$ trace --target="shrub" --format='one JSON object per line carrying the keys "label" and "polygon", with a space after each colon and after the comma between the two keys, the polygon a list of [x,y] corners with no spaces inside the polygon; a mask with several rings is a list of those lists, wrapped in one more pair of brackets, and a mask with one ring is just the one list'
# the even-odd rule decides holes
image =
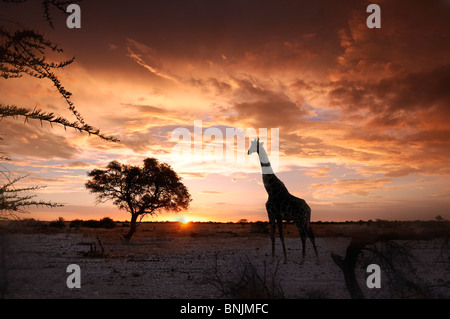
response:
{"label": "shrub", "polygon": [[112,218],[106,217],[105,217],[99,221],[99,227],[103,228],[110,229],[114,228],[116,225]]}
{"label": "shrub", "polygon": [[109,217],[105,217],[98,221],[93,219],[84,221],[82,220],[77,219],[72,221],[69,226],[78,229],[81,227],[94,228],[103,228],[110,229],[115,227],[116,225],[114,221],[110,218]]}
{"label": "shrub", "polygon": [[71,221],[69,225],[69,228],[73,228],[78,229],[81,227],[83,221],[79,219],[77,219],[72,221]]}
{"label": "shrub", "polygon": [[230,276],[230,272],[227,272],[225,276],[218,268],[216,254],[216,259],[215,266],[213,270],[213,276],[205,278],[207,283],[215,286],[222,297],[244,299],[277,299],[284,298],[284,294],[278,274],[279,263],[277,264],[275,269],[267,266],[266,261],[263,264],[263,269],[261,269],[254,264],[247,256],[247,260],[241,260],[241,264],[237,263],[236,272]]}
{"label": "shrub", "polygon": [[63,218],[61,217],[60,217],[55,221],[50,222],[49,226],[55,228],[61,228],[59,229],[65,228],[65,222]]}
{"label": "shrub", "polygon": [[46,223],[42,221],[36,220],[32,218],[28,219],[24,219],[14,220],[9,221],[8,226],[13,228],[17,227],[38,228],[44,228],[46,227]]}

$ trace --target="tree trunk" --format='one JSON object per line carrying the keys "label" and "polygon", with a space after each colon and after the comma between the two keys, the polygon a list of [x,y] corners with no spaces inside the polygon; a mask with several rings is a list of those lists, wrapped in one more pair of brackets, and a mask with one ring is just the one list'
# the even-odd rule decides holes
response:
{"label": "tree trunk", "polygon": [[7,289],[7,279],[6,258],[6,236],[2,233],[0,231],[0,299],[4,299],[6,295]]}
{"label": "tree trunk", "polygon": [[123,238],[123,239],[125,242],[129,242],[131,239],[131,238],[135,232],[137,227],[137,220],[138,214],[134,213],[136,214],[132,214],[131,220],[130,223],[130,227],[129,231]]}
{"label": "tree trunk", "polygon": [[355,273],[355,268],[358,257],[364,247],[367,243],[367,240],[362,240],[358,238],[352,238],[351,242],[347,248],[345,258],[331,253],[331,255],[334,261],[339,267],[343,272],[346,285],[348,291],[352,299],[364,299],[365,297],[358,283]]}

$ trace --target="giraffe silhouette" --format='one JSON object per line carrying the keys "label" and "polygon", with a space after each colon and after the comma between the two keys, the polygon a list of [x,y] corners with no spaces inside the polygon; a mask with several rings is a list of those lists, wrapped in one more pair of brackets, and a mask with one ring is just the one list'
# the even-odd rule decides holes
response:
{"label": "giraffe silhouette", "polygon": [[276,225],[278,226],[280,239],[282,244],[285,265],[287,262],[287,258],[283,230],[283,220],[289,222],[293,221],[296,225],[302,241],[302,259],[301,263],[303,264],[305,259],[305,250],[306,236],[311,240],[316,255],[317,263],[319,262],[318,254],[315,242],[315,238],[310,226],[310,218],[311,210],[306,201],[290,194],[283,182],[275,175],[272,168],[262,142],[258,138],[252,141],[248,153],[248,156],[255,152],[258,154],[262,171],[263,184],[268,194],[268,199],[266,203],[266,209],[268,214],[270,227],[270,233],[272,244],[272,257],[274,257],[275,249],[275,237]]}

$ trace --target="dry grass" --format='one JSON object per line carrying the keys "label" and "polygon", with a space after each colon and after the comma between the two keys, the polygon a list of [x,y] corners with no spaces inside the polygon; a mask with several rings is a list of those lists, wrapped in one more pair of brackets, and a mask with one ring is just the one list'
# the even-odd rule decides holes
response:
{"label": "dry grass", "polygon": [[[69,228],[70,221],[62,228],[49,227],[49,223],[30,220],[10,224],[0,223],[8,243],[3,265],[7,275],[4,294],[5,298],[210,298],[222,297],[239,298],[349,298],[341,272],[330,257],[332,251],[343,256],[352,236],[379,234],[393,234],[400,237],[410,236],[408,243],[415,258],[411,259],[424,285],[434,288],[435,296],[448,297],[449,271],[448,222],[416,223],[393,223],[313,224],[321,262],[318,266],[313,259],[314,255],[311,245],[307,245],[306,263],[300,266],[301,244],[295,225],[285,225],[286,243],[288,254],[288,264],[279,264],[282,254],[279,239],[276,243],[276,255],[272,260],[269,234],[256,231],[252,223],[238,224],[202,223],[142,223],[128,245],[123,244],[121,239],[128,230],[127,224],[117,223],[113,229],[80,227]],[[82,289],[70,290],[65,285],[67,264],[78,263],[82,270]],[[364,288],[365,267],[357,268],[360,285]],[[402,265],[399,270],[409,271]],[[401,244],[405,243],[396,239],[395,243]],[[389,296],[389,292],[380,295]],[[369,297],[368,291],[363,292]]]}

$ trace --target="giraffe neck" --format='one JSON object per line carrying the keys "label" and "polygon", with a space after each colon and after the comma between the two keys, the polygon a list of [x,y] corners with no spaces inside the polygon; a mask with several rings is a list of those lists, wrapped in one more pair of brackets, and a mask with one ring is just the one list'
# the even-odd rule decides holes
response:
{"label": "giraffe neck", "polygon": [[259,146],[257,150],[259,156],[262,172],[262,177],[264,186],[270,198],[276,197],[283,194],[289,193],[283,182],[275,175],[271,166],[269,159],[265,150],[263,147]]}
{"label": "giraffe neck", "polygon": [[271,174],[273,175],[274,173],[272,168],[267,154],[264,148],[258,145],[258,153],[260,161],[262,172],[263,175],[267,174]]}

